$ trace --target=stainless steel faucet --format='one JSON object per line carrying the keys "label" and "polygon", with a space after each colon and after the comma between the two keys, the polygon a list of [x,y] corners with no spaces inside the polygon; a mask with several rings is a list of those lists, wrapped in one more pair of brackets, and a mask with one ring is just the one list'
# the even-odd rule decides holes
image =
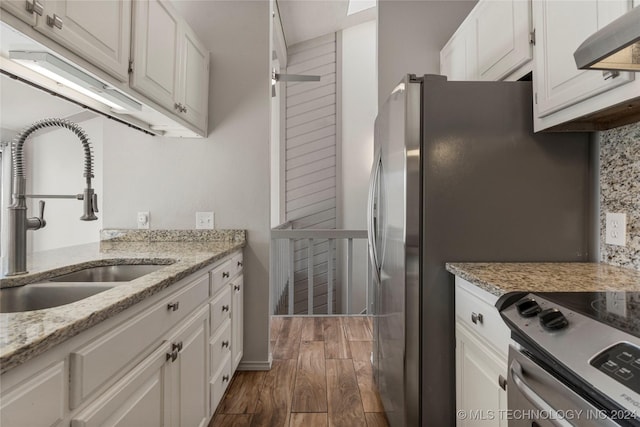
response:
{"label": "stainless steel faucet", "polygon": [[[8,248],[6,276],[26,274],[26,244],[27,230],[37,230],[45,227],[44,212],[45,202],[40,200],[40,213],[38,217],[27,218],[26,198],[71,198],[83,201],[84,212],[80,219],[84,221],[90,221],[98,219],[94,212],[98,212],[97,197],[90,185],[93,177],[93,159],[92,146],[86,133],[80,126],[67,120],[51,118],[39,121],[26,128],[13,140],[11,148],[12,154],[13,178],[12,203],[8,208]],[[61,127],[72,131],[81,141],[84,152],[84,174],[86,186],[82,194],[72,195],[26,195],[26,181],[24,165],[23,145],[30,135],[36,131],[48,127]]]}

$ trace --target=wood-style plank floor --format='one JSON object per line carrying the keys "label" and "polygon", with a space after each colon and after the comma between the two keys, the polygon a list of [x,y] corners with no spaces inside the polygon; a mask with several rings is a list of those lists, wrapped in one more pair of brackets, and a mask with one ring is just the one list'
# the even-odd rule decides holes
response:
{"label": "wood-style plank floor", "polygon": [[370,357],[372,342],[372,325],[369,317],[273,317],[271,321],[271,347],[274,359],[271,371],[251,372],[237,372],[226,392],[209,427],[251,427],[255,426],[276,427],[389,427],[374,383]]}

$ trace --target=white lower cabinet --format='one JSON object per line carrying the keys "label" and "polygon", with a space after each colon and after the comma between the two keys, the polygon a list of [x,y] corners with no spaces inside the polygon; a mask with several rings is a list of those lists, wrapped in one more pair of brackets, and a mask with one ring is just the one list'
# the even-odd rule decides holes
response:
{"label": "white lower cabinet", "polygon": [[497,297],[456,276],[455,298],[456,304],[455,310],[456,316],[455,330],[456,334],[456,404],[458,413],[457,425],[461,427],[470,426],[507,427],[507,404],[506,385],[508,358],[509,330],[500,317],[495,305]]}
{"label": "white lower cabinet", "polygon": [[232,345],[231,352],[232,356],[232,367],[235,372],[243,355],[243,276],[241,275],[231,282],[232,292],[232,321],[231,325]]}
{"label": "white lower cabinet", "polygon": [[457,411],[464,411],[464,417],[458,417],[458,426],[507,426],[506,411],[507,407],[506,390],[502,389],[500,383],[503,379],[506,384],[506,369],[507,361],[501,358],[481,341],[475,333],[471,331],[461,322],[456,322],[456,377]]}
{"label": "white lower cabinet", "polygon": [[[152,426],[205,427],[213,414],[242,355],[242,325],[233,325],[237,317],[231,314],[237,311],[242,320],[242,252],[237,252],[191,275],[162,293],[136,305],[2,375],[0,385],[0,425],[13,427],[64,426],[78,427],[107,426],[129,427]],[[231,266],[233,261],[235,277],[225,274],[217,295],[211,294],[213,273],[220,265]],[[234,342],[240,343],[232,360]]]}
{"label": "white lower cabinet", "polygon": [[71,419],[71,427],[89,427],[106,425],[119,427],[148,425],[161,426],[169,425],[170,409],[171,390],[168,383],[169,371],[171,367],[166,355],[171,353],[171,345],[168,341],[164,341],[157,349],[116,384],[93,403]]}
{"label": "white lower cabinet", "polygon": [[9,393],[3,393],[0,402],[0,426],[26,427],[41,426],[56,426],[62,421],[64,414],[64,393],[65,375],[63,362],[58,362],[27,379]]}

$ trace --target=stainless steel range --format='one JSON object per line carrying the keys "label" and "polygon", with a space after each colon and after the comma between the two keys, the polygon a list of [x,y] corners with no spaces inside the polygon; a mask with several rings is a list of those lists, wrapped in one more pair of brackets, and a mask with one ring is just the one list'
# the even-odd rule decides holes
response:
{"label": "stainless steel range", "polygon": [[640,426],[640,294],[619,292],[587,293],[573,293],[507,294],[495,304],[512,332],[512,337],[518,344],[509,348],[508,405],[509,427],[520,426]]}

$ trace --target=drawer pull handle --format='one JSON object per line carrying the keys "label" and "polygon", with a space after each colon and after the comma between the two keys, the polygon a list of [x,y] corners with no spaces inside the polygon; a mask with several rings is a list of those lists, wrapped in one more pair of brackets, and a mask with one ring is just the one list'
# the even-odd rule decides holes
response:
{"label": "drawer pull handle", "polygon": [[501,375],[499,375],[498,379],[498,383],[501,388],[506,391],[507,387],[507,380]]}
{"label": "drawer pull handle", "polygon": [[42,16],[43,12],[43,5],[39,2],[36,0],[27,0],[26,5],[26,10],[32,14],[36,14],[40,16]]}
{"label": "drawer pull handle", "polygon": [[222,277],[224,278],[228,278],[229,276],[229,272],[223,272]]}
{"label": "drawer pull handle", "polygon": [[228,349],[229,345],[229,341],[223,341],[222,343],[222,347],[224,348],[227,347]]}
{"label": "drawer pull handle", "polygon": [[229,375],[225,375],[222,377],[222,381],[224,382],[228,382],[229,380]]}
{"label": "drawer pull handle", "polygon": [[177,311],[179,308],[179,302],[174,302],[176,303],[171,303],[167,304],[167,309],[171,311]]}
{"label": "drawer pull handle", "polygon": [[243,262],[241,261],[237,261],[237,265],[238,267],[242,267],[243,266]]}
{"label": "drawer pull handle", "polygon": [[222,311],[224,312],[228,312],[229,310],[229,305],[225,305],[223,306],[222,307]]}
{"label": "drawer pull handle", "polygon": [[183,349],[183,342],[179,342],[177,343],[173,343],[172,346],[172,350],[179,352]]}
{"label": "drawer pull handle", "polygon": [[481,325],[483,322],[483,315],[480,313],[478,313],[472,312],[471,317],[472,323],[476,324],[480,323]]}
{"label": "drawer pull handle", "polygon": [[239,285],[234,285],[234,289],[235,291],[239,291],[241,289]]}
{"label": "drawer pull handle", "polygon": [[178,351],[174,350],[172,352],[168,353],[166,353],[166,359],[167,361],[171,360],[171,362],[173,362],[177,359],[178,355]]}
{"label": "drawer pull handle", "polygon": [[56,14],[52,16],[47,15],[47,25],[53,28],[56,27],[54,28],[62,29],[63,27],[63,20]]}

